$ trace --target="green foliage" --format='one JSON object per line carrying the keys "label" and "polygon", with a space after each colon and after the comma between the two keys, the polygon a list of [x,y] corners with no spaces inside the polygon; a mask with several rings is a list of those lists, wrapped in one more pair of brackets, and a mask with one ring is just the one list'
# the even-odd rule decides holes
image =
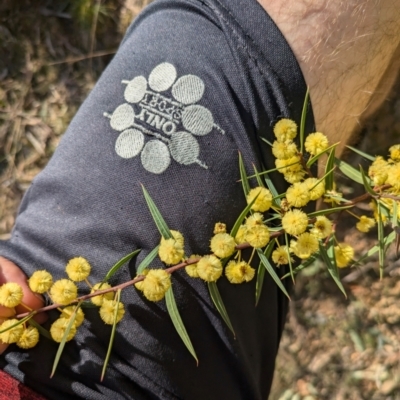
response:
{"label": "green foliage", "polygon": [[175,298],[171,287],[166,293],[166,303],[167,309],[174,326],[176,330],[186,347],[192,355],[196,361],[197,366],[199,362],[197,356],[190,339],[181,317],[176,304]]}

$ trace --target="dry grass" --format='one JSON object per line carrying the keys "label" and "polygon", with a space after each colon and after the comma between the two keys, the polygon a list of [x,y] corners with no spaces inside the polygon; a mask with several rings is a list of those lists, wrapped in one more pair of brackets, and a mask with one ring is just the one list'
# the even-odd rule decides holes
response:
{"label": "dry grass", "polygon": [[[113,53],[131,19],[148,1],[122,0],[88,0],[51,2],[22,0],[18,2],[3,0],[0,6],[0,14],[5,16],[0,22],[0,238],[5,240],[9,235],[20,199],[34,177],[47,163],[69,122],[104,68]],[[276,377],[271,400],[309,400],[313,399],[390,400],[400,399],[400,282],[400,265],[392,253],[390,266],[383,281],[379,283],[374,259],[345,278],[349,299],[345,299],[318,265],[307,275],[303,275],[298,279],[278,360]],[[363,146],[384,154],[386,147],[400,136],[400,100],[395,98],[386,103],[367,127],[369,134]],[[370,239],[348,228],[345,238],[355,244],[360,252],[369,244]],[[87,11],[87,4],[102,5],[96,10]]]}

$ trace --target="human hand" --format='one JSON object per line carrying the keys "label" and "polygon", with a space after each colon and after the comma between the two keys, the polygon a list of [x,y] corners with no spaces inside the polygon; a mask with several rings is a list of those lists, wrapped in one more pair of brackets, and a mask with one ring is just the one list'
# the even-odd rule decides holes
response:
{"label": "human hand", "polygon": [[[23,313],[28,311],[27,306],[31,309],[37,309],[43,307],[44,303],[43,296],[33,293],[29,288],[26,275],[22,271],[16,264],[0,256],[0,285],[9,282],[14,282],[19,284],[22,288],[24,295],[22,300],[23,304],[13,308],[7,308],[0,305],[0,323],[9,318],[19,313]],[[46,320],[46,316],[44,314],[40,314],[34,317],[37,322],[42,323]],[[8,345],[3,343],[0,340],[0,354],[2,354],[6,349]]]}

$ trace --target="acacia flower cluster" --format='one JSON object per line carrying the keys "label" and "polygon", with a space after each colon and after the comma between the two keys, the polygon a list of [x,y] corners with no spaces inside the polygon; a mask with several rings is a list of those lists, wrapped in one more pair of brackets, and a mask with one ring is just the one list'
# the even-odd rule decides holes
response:
{"label": "acacia flower cluster", "polygon": [[0,305],[10,309],[10,318],[4,321],[0,326],[0,341],[7,344],[15,343],[18,346],[24,349],[27,349],[35,346],[39,339],[39,334],[37,329],[25,323],[20,324],[18,319],[15,318],[15,312],[14,308],[20,305],[24,306],[22,301],[23,297],[23,291],[20,285],[16,283],[10,282],[0,286]]}
{"label": "acacia flower cluster", "polygon": [[[336,190],[333,173],[335,168],[334,145],[330,145],[326,136],[319,132],[312,133],[299,141],[297,123],[285,118],[277,122],[273,130],[276,139],[271,145],[277,171],[290,184],[285,193],[278,194],[270,179],[262,179],[272,171],[256,173],[257,186],[251,185],[252,181],[242,169],[241,173],[247,206],[229,232],[224,222],[216,222],[210,242],[208,255],[193,254],[189,256],[185,253],[185,239],[181,232],[169,229],[145,188],[144,193],[150,211],[161,234],[159,245],[139,264],[137,276],[130,281],[113,287],[109,284],[108,273],[103,282],[89,283],[91,265],[84,257],[76,257],[67,262],[65,269],[67,277],[55,281],[49,272],[42,270],[34,272],[27,282],[33,292],[46,295],[53,304],[38,311],[58,308],[60,317],[51,324],[50,333],[53,340],[60,343],[72,340],[85,318],[82,308],[83,301],[89,300],[99,308],[100,317],[106,324],[115,326],[123,318],[125,311],[124,305],[120,300],[119,291],[132,286],[148,300],[154,302],[160,301],[167,297],[167,309],[185,344],[194,356],[195,353],[173,301],[173,273],[184,268],[189,277],[203,280],[208,284],[212,298],[218,290],[216,281],[224,276],[231,284],[245,284],[257,277],[256,293],[257,297],[265,275],[255,271],[253,260],[257,253],[260,261],[259,270],[264,268],[287,295],[277,271],[282,265],[289,269],[292,276],[320,254],[340,289],[344,292],[337,268],[343,268],[353,264],[355,257],[354,249],[347,243],[337,241],[335,234],[335,227],[343,215],[350,215],[357,219],[356,228],[362,232],[368,232],[376,226],[381,234],[378,248],[381,268],[384,262],[384,247],[398,235],[383,237],[383,226],[391,224],[397,228],[400,215],[400,144],[389,148],[389,158],[375,157],[366,174],[343,163],[337,163],[338,169],[357,183],[363,182],[366,189],[366,194],[351,200],[344,199],[342,194]],[[28,322],[35,312],[16,315],[14,308],[22,305],[23,291],[17,283],[6,283],[0,287],[0,305],[10,308],[10,318],[0,325],[0,340],[5,343],[14,343],[23,348],[33,347],[39,341],[39,331]],[[314,177],[311,171],[312,165],[326,152],[328,160],[324,177]],[[357,203],[370,200],[371,216],[357,214],[351,210]],[[322,200],[328,205],[322,210],[310,213],[307,207],[310,202]],[[80,294],[78,282],[87,283],[90,294]],[[114,265],[109,274],[129,260],[128,255]],[[164,268],[152,268],[151,264],[157,255]],[[243,249],[250,249],[249,258],[244,255]],[[228,315],[223,315],[225,321],[229,320]]]}

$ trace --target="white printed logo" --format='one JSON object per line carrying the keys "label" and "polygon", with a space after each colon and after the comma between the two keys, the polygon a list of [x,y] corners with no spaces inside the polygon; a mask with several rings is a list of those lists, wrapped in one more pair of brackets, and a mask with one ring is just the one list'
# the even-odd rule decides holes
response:
{"label": "white printed logo", "polygon": [[[161,63],[153,69],[149,76],[148,80],[143,76],[138,76],[129,81],[123,79],[122,83],[127,85],[123,96],[127,102],[117,107],[112,114],[104,113],[106,117],[110,118],[110,124],[113,129],[121,132],[116,141],[115,150],[118,155],[123,158],[132,158],[140,155],[142,165],[149,172],[159,174],[165,171],[171,163],[171,157],[180,164],[187,165],[196,163],[204,168],[208,168],[206,164],[199,160],[200,146],[195,136],[204,136],[210,133],[214,128],[224,135],[224,131],[214,123],[213,114],[203,106],[196,104],[203,96],[205,86],[203,81],[196,75],[184,75],[177,79],[177,71],[171,63]],[[145,143],[145,136],[152,138]]]}

